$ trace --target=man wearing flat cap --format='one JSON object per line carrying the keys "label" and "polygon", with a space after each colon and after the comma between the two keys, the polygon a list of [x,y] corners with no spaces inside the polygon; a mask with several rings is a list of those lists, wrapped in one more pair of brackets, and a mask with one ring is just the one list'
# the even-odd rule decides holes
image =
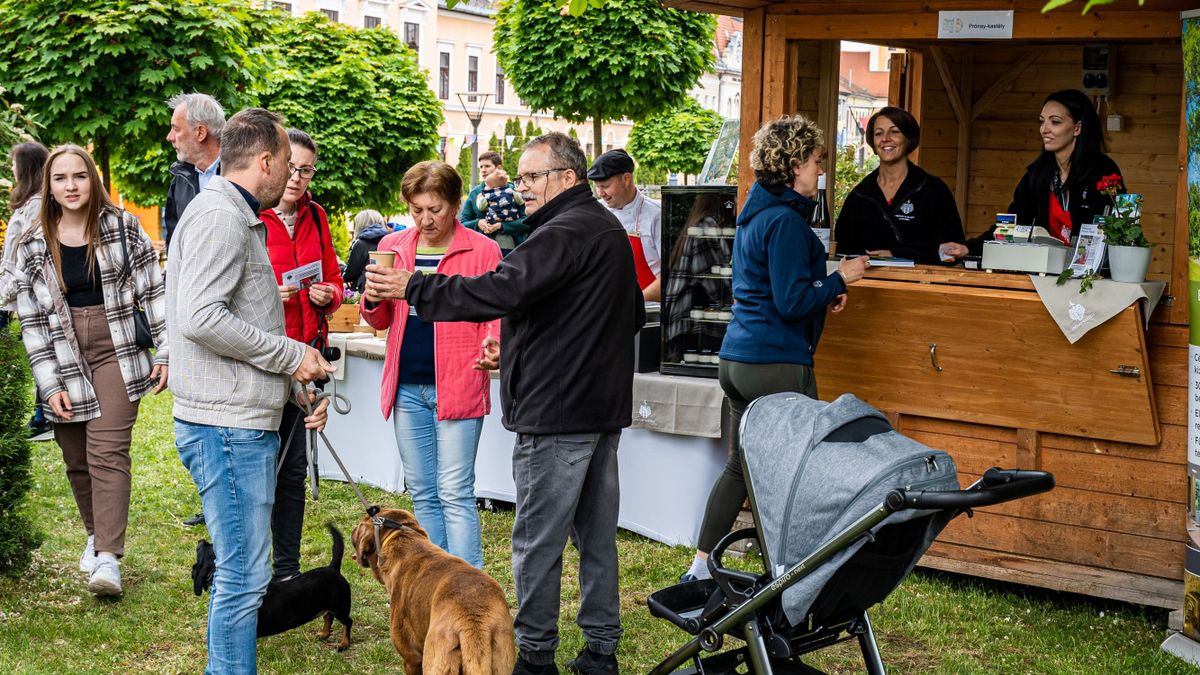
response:
{"label": "man wearing flat cap", "polygon": [[646,301],[659,301],[661,297],[660,279],[661,275],[661,208],[658,203],[645,197],[636,187],[633,175],[635,164],[633,159],[624,149],[615,149],[598,156],[587,173],[587,178],[594,183],[596,194],[630,234],[636,234],[640,239],[645,259],[656,279],[642,288]]}

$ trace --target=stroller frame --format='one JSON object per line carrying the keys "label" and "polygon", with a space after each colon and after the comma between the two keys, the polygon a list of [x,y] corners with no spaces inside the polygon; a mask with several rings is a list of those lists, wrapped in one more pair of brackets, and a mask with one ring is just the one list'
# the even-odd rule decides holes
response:
{"label": "stroller frame", "polygon": [[[739,630],[751,671],[759,675],[774,675],[770,651],[759,612],[791,586],[810,574],[837,553],[861,538],[872,537],[871,531],[893,513],[907,509],[952,511],[954,516],[970,512],[972,508],[992,505],[1048,491],[1054,487],[1054,477],[1045,471],[987,469],[982,478],[965,490],[947,491],[910,491],[900,488],[890,491],[883,502],[820,546],[810,554],[762,587],[755,590],[759,577],[748,573],[724,569],[715,563],[728,545],[734,541],[758,536],[753,528],[739,531],[726,536],[710,556],[710,565],[726,597],[742,594],[746,599],[708,626],[700,630],[699,634],[667,657],[651,671],[651,675],[663,675],[674,672],[690,660],[695,662],[694,674],[707,673],[700,657],[702,652],[716,652],[723,647],[725,637]],[[885,670],[867,612],[863,610],[861,617],[787,638],[790,643],[793,639],[804,643],[793,655],[807,653],[850,638],[840,636],[843,630],[857,637],[867,670],[872,675],[883,675]],[[728,582],[732,579],[748,585],[750,595],[733,589]],[[800,665],[800,672],[820,672]],[[731,657],[734,663],[741,663],[741,654]]]}

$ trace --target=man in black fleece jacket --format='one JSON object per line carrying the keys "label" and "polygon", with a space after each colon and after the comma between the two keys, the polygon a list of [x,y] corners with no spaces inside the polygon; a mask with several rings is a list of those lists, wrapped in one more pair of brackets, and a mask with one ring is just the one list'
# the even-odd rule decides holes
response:
{"label": "man in black fleece jacket", "polygon": [[631,424],[634,335],[645,322],[644,301],[636,282],[633,256],[624,228],[593,196],[585,178],[586,160],[577,142],[558,132],[530,140],[520,160],[518,181],[532,234],[491,272],[472,278],[368,267],[367,301],[405,297],[424,321],[488,321],[502,316],[501,400],[505,427],[517,433],[512,465],[517,492],[512,545],[518,608],[515,625],[520,657],[513,673],[558,673],[555,664],[563,549],[570,534],[580,552],[581,605],[577,619],[588,646],[567,666],[576,673],[618,673],[615,651],[622,631],[620,627],[616,535],[619,500],[617,450],[621,429]]}

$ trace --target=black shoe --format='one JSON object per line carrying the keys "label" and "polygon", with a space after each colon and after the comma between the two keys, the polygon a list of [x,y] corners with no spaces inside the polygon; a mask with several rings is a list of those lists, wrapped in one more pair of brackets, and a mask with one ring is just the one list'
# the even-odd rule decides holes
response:
{"label": "black shoe", "polygon": [[190,518],[189,518],[182,522],[186,526],[195,526],[205,524],[206,520],[203,512],[200,512]]}
{"label": "black shoe", "polygon": [[616,656],[612,654],[598,654],[585,647],[575,658],[568,662],[567,669],[571,672],[580,675],[618,675],[619,671]]}
{"label": "black shoe", "polygon": [[559,675],[559,671],[554,663],[544,664],[533,664],[525,660],[522,656],[519,656],[511,675]]}
{"label": "black shoe", "polygon": [[31,419],[29,423],[29,440],[36,442],[53,440],[53,425],[49,421],[44,419],[37,421]]}

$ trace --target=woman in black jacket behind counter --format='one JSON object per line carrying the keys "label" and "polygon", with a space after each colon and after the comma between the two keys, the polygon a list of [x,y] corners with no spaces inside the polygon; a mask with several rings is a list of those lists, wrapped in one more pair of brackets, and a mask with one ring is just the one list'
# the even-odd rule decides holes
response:
{"label": "woman in black jacket behind counter", "polygon": [[953,194],[943,181],[908,161],[907,157],[919,146],[920,128],[913,116],[903,109],[889,106],[874,114],[867,123],[866,137],[880,161],[880,166],[856,185],[847,197],[837,220],[835,232],[838,253],[907,258],[923,264],[940,264],[939,244],[949,241],[961,242],[964,238],[962,225]]}
{"label": "woman in black jacket behind counter", "polygon": [[[1039,117],[1040,133],[1043,149],[1035,161],[1031,163],[1015,189],[1008,211],[1017,215],[1017,224],[1042,226],[1054,237],[1068,245],[1083,223],[1092,223],[1113,202],[1108,194],[1096,188],[1100,178],[1114,174],[1121,175],[1116,163],[1103,152],[1103,135],[1098,115],[1091,100],[1081,91],[1070,89],[1055,92],[1046,97]],[[981,255],[984,241],[994,239],[994,226],[983,234],[970,240],[964,245],[954,242],[944,245],[942,251],[955,258],[968,254]]]}

